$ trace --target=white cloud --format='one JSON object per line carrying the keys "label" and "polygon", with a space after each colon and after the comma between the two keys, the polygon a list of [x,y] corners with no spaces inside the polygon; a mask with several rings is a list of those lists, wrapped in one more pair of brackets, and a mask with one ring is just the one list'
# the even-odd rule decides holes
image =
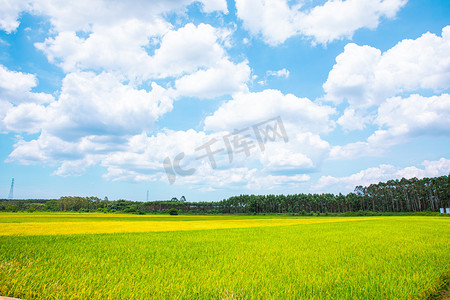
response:
{"label": "white cloud", "polygon": [[363,156],[379,156],[384,154],[386,150],[395,145],[401,144],[419,136],[434,135],[450,135],[450,94],[443,94],[438,96],[426,97],[418,95],[412,95],[407,98],[396,97],[390,98],[384,103],[379,106],[376,117],[373,122],[381,127],[368,137],[367,141],[351,143],[343,146],[337,146],[333,147],[330,153],[330,158],[335,159],[345,159]]}
{"label": "white cloud", "polygon": [[236,7],[238,17],[243,20],[243,24],[246,29],[250,31],[253,35],[257,35],[261,34],[265,42],[271,45],[277,45],[283,43],[288,38],[297,34],[298,30],[296,25],[297,21],[297,12],[289,7],[285,0],[264,1],[260,0],[236,0]]}
{"label": "white cloud", "polygon": [[415,177],[419,178],[440,176],[449,174],[450,170],[450,159],[442,158],[437,161],[431,161],[425,160],[422,164],[423,168],[418,168],[414,166],[403,168],[401,168],[390,165],[383,164],[378,167],[369,168],[348,176],[344,177],[322,176],[313,188],[316,190],[323,190],[332,186],[340,186],[352,190],[359,185],[366,186],[393,179],[400,179],[403,177],[409,179]]}
{"label": "white cloud", "polygon": [[14,71],[10,71],[4,66],[0,64],[0,100],[7,101],[13,104],[17,104],[31,102],[42,104],[43,103],[48,103],[53,101],[53,96],[43,93],[36,93],[31,90],[38,85],[38,81],[35,75]]}
{"label": "white cloud", "polygon": [[11,108],[5,116],[3,120],[5,127],[9,130],[17,132],[37,133],[41,131],[41,127],[48,117],[46,109],[44,106],[33,103],[25,103]]}
{"label": "white cloud", "polygon": [[96,75],[92,73],[69,73],[64,80],[59,99],[49,107],[49,113],[54,116],[50,126],[53,131],[78,133],[87,135],[98,134],[96,135],[112,134],[117,135],[130,134],[144,130],[151,130],[155,121],[163,114],[172,110],[172,99],[169,92],[155,83],[152,83],[152,90],[148,92],[142,89],[138,90],[131,86],[122,84],[116,77],[106,73]]}
{"label": "white cloud", "polygon": [[394,18],[397,13],[407,2],[407,0],[356,0],[338,1],[332,0],[327,2],[323,5],[314,7],[310,12],[300,14],[300,25],[301,31],[304,35],[312,37],[316,42],[325,44],[337,39],[347,38],[351,39],[356,30],[363,28],[375,29],[379,24],[381,18]]}
{"label": "white cloud", "polygon": [[284,78],[288,79],[290,72],[285,68],[282,69],[277,71],[274,71],[270,70],[266,72],[266,75],[269,76]]}
{"label": "white cloud", "polygon": [[[304,171],[317,169],[328,154],[329,144],[321,138],[319,134],[328,132],[334,127],[334,123],[330,120],[330,116],[335,112],[333,108],[319,105],[305,98],[299,98],[291,94],[285,95],[276,90],[265,90],[258,93],[244,93],[234,95],[233,99],[221,105],[214,114],[205,118],[205,130],[233,132],[234,129],[240,130],[246,128],[251,132],[252,126],[272,119],[279,116],[281,119],[289,141],[285,142],[281,138],[259,155],[259,160],[263,167],[270,171],[279,170],[295,170]],[[260,126],[264,127],[268,125],[274,126],[273,121]]]}
{"label": "white cloud", "polygon": [[51,163],[61,161],[63,158],[68,159],[79,159],[83,154],[79,150],[76,144],[64,141],[47,133],[48,132],[42,131],[38,139],[29,141],[26,141],[22,139],[18,140],[14,146],[14,150],[9,154],[7,161],[16,161],[22,164]]}
{"label": "white cloud", "polygon": [[13,106],[10,102],[6,101],[0,100],[0,133],[4,133],[2,132],[6,129],[4,123],[4,119],[7,114],[13,107]]}
{"label": "white cloud", "polygon": [[[180,185],[187,185],[198,188],[211,188],[231,187],[235,186],[250,188],[273,188],[285,184],[291,186],[309,180],[309,176],[304,174],[286,175],[276,175],[270,173],[281,168],[273,168],[276,160],[268,161],[262,158],[260,149],[253,149],[248,157],[234,152],[233,163],[230,162],[222,139],[228,132],[220,132],[213,134],[207,134],[191,130],[185,131],[175,131],[169,130],[150,136],[144,133],[129,138],[122,149],[102,158],[101,165],[107,168],[106,178],[113,180],[132,180],[139,181],[144,180],[168,182],[168,178],[163,165],[164,160],[168,157],[170,161],[170,166],[175,167],[175,157],[181,153],[185,153],[179,165],[183,170],[194,169],[193,175],[185,176],[175,173],[176,177],[175,184]],[[211,140],[216,137],[216,142],[211,145],[212,151],[223,149],[213,155],[218,168],[213,168],[210,160],[206,157],[202,157],[206,152],[198,148]],[[282,143],[274,143],[266,144],[266,151],[276,154]],[[296,161],[288,161],[290,170],[295,167]],[[305,136],[303,142],[307,139],[314,140],[314,136]],[[263,168],[251,167],[262,163]],[[289,155],[294,153],[283,151]],[[310,165],[303,168],[309,169]]]}
{"label": "white cloud", "polygon": [[187,185],[198,188],[207,187],[219,188],[224,186],[237,184],[241,186],[245,185],[252,180],[252,176],[256,175],[257,171],[255,168],[251,170],[244,166],[236,167],[228,163],[225,150],[221,153],[215,154],[214,158],[219,167],[217,169],[213,169],[208,158],[196,159],[203,155],[203,151],[196,151],[196,148],[215,137],[219,139],[226,133],[209,135],[191,129],[186,131],[177,131],[167,130],[152,136],[148,136],[144,133],[133,137],[128,140],[125,149],[111,154],[104,158],[101,163],[108,171],[105,177],[114,180],[123,180],[125,179],[139,181],[144,180],[168,182],[168,178],[163,165],[164,160],[168,157],[173,168],[175,158],[179,153],[184,153],[184,156],[180,163],[182,169],[193,169],[196,171],[189,176],[182,176],[176,172],[175,185]]}
{"label": "white cloud", "polygon": [[[215,28],[207,24],[194,25],[190,23],[177,30],[169,30],[167,24],[161,22],[155,24],[132,19],[109,27],[98,28],[86,38],[79,38],[75,32],[62,32],[54,38],[47,38],[45,42],[36,44],[46,55],[50,62],[57,63],[67,72],[90,69],[105,70],[123,75],[128,79],[143,79],[172,77],[194,72],[201,68],[214,67],[219,62],[225,59],[225,51],[220,43],[229,32]],[[149,37],[162,35],[159,48],[155,50],[153,55],[149,55],[145,48],[149,43]],[[98,56],[99,51],[103,54]]]}
{"label": "white cloud", "polygon": [[360,142],[354,142],[341,146],[342,145],[333,146],[330,151],[329,158],[334,160],[345,159],[352,159],[365,156],[379,156],[384,155],[384,151],[386,150],[386,146],[378,147],[370,144],[367,142],[358,141]]}
{"label": "white cloud", "polygon": [[443,94],[439,96],[425,97],[418,95],[412,95],[408,98],[394,97],[389,99],[384,103],[379,106],[377,117],[374,122],[382,127],[387,127],[389,132],[394,136],[398,132],[403,132],[409,135],[414,136],[426,134],[450,134],[450,94]]}
{"label": "white cloud", "polygon": [[373,118],[369,116],[365,116],[360,112],[355,111],[355,109],[351,108],[346,108],[343,115],[335,122],[344,128],[344,130],[361,130],[365,128],[366,124],[370,123],[371,122]]}
{"label": "white cloud", "polygon": [[[26,10],[38,15],[48,16],[55,32],[73,31],[74,32],[80,31],[91,32],[95,26],[113,27],[115,24],[122,23],[124,20],[135,19],[142,21],[154,20],[158,19],[162,21],[165,14],[172,13],[183,14],[187,6],[198,1],[188,0],[175,0],[171,1],[163,0],[154,0],[150,1],[142,0],[135,0],[131,6],[129,3],[117,0],[80,0],[69,4],[65,1],[59,0],[41,0],[32,2],[31,7],[24,9],[23,5],[14,11]],[[227,12],[225,0],[202,0],[203,6],[203,11],[210,13],[216,10],[225,13]],[[5,1],[8,5],[12,5],[16,0]],[[15,17],[12,13],[10,18]]]}
{"label": "white cloud", "polygon": [[223,95],[241,92],[247,92],[248,88],[245,83],[249,80],[251,71],[247,61],[237,64],[235,64],[227,60],[223,60],[217,64],[217,65],[206,70],[200,70],[192,74],[183,77],[175,81],[175,85],[177,92],[182,96],[205,98],[212,98]]}
{"label": "white cloud", "polygon": [[50,62],[58,65],[66,72],[73,72],[79,70],[93,69],[96,70],[106,70],[122,74],[129,78],[141,77],[150,72],[150,58],[144,47],[149,44],[149,38],[161,35],[169,30],[169,25],[162,21],[156,20],[152,22],[146,22],[134,19],[131,19],[105,27],[101,26],[95,26],[95,31],[90,33],[88,37],[84,38],[77,36],[76,31],[67,31],[59,32],[57,36],[47,38],[44,42],[35,44],[36,47],[44,52]]}
{"label": "white cloud", "polygon": [[5,118],[5,124],[9,130],[14,131],[37,132],[41,129],[45,130],[51,134],[67,139],[79,138],[83,136],[96,135],[120,135],[136,133],[145,130],[151,130],[155,121],[162,115],[172,109],[172,99],[170,92],[154,83],[150,92],[135,89],[131,86],[123,84],[110,74],[104,73],[97,75],[87,72],[82,73],[70,73],[65,77],[58,100],[47,106],[42,106],[26,104],[22,104],[9,111]]}
{"label": "white cloud", "polygon": [[386,98],[394,96],[400,93],[415,92],[421,89],[430,89],[436,92],[450,88],[450,25],[442,29],[442,38],[431,33],[426,33],[415,40],[403,40],[389,50],[383,53],[378,49],[368,46],[360,46],[353,44],[346,45],[344,51],[336,59],[336,63],[330,72],[327,80],[323,86],[326,93],[325,99],[337,103],[347,100],[352,107],[359,108],[365,108],[383,103]]}
{"label": "white cloud", "polygon": [[200,68],[204,68],[215,65],[219,61],[223,59],[225,55],[225,51],[219,42],[222,37],[223,31],[216,29],[208,24],[201,24],[197,26],[188,23],[186,26],[176,31],[169,31],[162,39],[160,48],[156,50],[153,59],[153,65],[151,71],[155,73],[160,77],[175,76],[196,71]]}
{"label": "white cloud", "polygon": [[244,27],[254,35],[261,35],[264,41],[270,45],[277,45],[282,43],[287,39],[293,36],[302,35],[312,38],[314,42],[325,44],[337,39],[347,38],[351,38],[355,31],[362,28],[367,28],[371,29],[376,28],[382,18],[394,18],[396,14],[407,2],[407,0],[353,0],[341,1],[331,0],[326,2],[322,5],[318,5],[309,10],[301,10],[303,3],[293,5],[290,7],[287,0],[274,0],[270,1],[258,0],[237,0],[236,5],[238,17],[243,20]]}
{"label": "white cloud", "polygon": [[227,4],[226,0],[202,0],[203,6],[202,8],[204,12],[209,13],[216,11],[226,13],[228,13]]}
{"label": "white cloud", "polygon": [[16,30],[20,24],[18,20],[20,13],[25,10],[30,10],[31,8],[27,0],[22,0],[6,1],[4,0],[0,2],[1,9],[0,12],[0,28],[8,33],[10,33]]}
{"label": "white cloud", "polygon": [[217,111],[212,115],[205,119],[205,130],[225,130],[232,131],[233,129],[244,128],[272,118],[278,116],[282,116],[283,122],[292,124],[302,132],[313,132],[318,133],[330,131],[334,125],[330,120],[330,115],[335,113],[334,108],[317,104],[306,98],[299,98],[291,94],[283,95],[279,90],[266,90],[256,93],[242,93],[234,95],[233,99],[221,105]]}
{"label": "white cloud", "polygon": [[264,151],[261,155],[260,161],[265,169],[270,172],[272,171],[295,170],[299,172],[309,172],[318,170],[323,160],[327,157],[330,150],[330,145],[317,134],[306,132],[296,131],[294,127],[287,126],[289,141],[286,143],[279,141],[273,144]]}

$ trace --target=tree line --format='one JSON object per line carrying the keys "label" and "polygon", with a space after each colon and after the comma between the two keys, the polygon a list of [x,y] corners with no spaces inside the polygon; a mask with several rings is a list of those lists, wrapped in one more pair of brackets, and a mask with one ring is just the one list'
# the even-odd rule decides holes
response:
{"label": "tree line", "polygon": [[36,210],[43,211],[120,212],[141,214],[150,213],[165,213],[172,209],[176,209],[188,213],[216,214],[221,213],[235,213],[258,214],[266,213],[315,214],[366,212],[379,212],[383,213],[396,212],[414,212],[437,211],[441,208],[450,207],[450,173],[449,176],[443,176],[432,178],[391,180],[367,186],[357,186],[354,191],[346,195],[342,194],[335,195],[330,193],[316,194],[268,195],[241,195],[214,202],[188,202],[183,195],[179,200],[175,197],[170,200],[143,202],[124,200],[108,200],[108,198],[67,196],[51,200],[0,200],[0,210],[13,211],[22,211],[27,210],[31,212]]}
{"label": "tree line", "polygon": [[441,176],[433,178],[390,180],[386,182],[381,182],[367,186],[357,186],[353,192],[346,195],[340,194],[336,195],[327,193],[323,194],[266,195],[246,195],[234,196],[221,202],[225,211],[231,213],[309,213],[313,212],[320,213],[340,213],[364,211],[381,212],[412,212],[437,211],[441,208],[450,207],[450,176]]}

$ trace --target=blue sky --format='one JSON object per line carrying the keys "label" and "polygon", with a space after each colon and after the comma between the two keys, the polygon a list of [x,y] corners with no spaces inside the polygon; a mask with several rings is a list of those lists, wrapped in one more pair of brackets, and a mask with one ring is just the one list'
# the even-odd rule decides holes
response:
{"label": "blue sky", "polygon": [[237,194],[351,192],[356,185],[366,185],[394,178],[430,177],[450,174],[450,6],[446,0],[348,0],[344,1],[224,0],[122,1],[78,1],[71,4],[61,1],[17,1],[2,1],[0,15],[0,199],[8,196],[11,178],[15,178],[14,198],[57,198],[67,195],[93,196],[144,201],[149,190],[149,201],[185,196],[188,201],[216,201]]}

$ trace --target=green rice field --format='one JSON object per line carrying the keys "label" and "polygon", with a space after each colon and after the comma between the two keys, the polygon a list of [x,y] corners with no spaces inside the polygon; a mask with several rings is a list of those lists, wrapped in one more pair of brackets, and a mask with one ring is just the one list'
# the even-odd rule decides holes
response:
{"label": "green rice field", "polygon": [[42,213],[0,213],[0,295],[25,299],[424,299],[440,293],[448,283],[450,272],[450,217],[351,217],[225,216],[190,216]]}

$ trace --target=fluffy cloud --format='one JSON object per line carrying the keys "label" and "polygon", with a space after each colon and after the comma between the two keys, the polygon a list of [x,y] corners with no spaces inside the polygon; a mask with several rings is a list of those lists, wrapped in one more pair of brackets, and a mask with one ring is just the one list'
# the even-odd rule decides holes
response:
{"label": "fluffy cloud", "polygon": [[42,104],[43,103],[47,103],[53,101],[53,97],[49,94],[32,92],[32,89],[37,86],[38,82],[36,76],[32,74],[28,74],[20,72],[12,71],[8,70],[4,65],[0,65],[0,101],[5,101],[9,102],[13,104],[17,104],[31,102]]}
{"label": "fluffy cloud", "polygon": [[2,9],[0,11],[0,28],[8,33],[15,31],[18,27],[20,23],[17,19],[22,11],[31,9],[30,5],[27,0],[16,0],[14,1],[2,1],[1,5]]}
{"label": "fluffy cloud", "polygon": [[343,127],[346,130],[361,130],[365,128],[366,124],[370,123],[371,122],[373,118],[369,116],[365,116],[360,112],[354,110],[356,109],[350,108],[346,108],[343,115],[338,119],[336,123]]}
{"label": "fluffy cloud", "polygon": [[[305,98],[299,98],[291,94],[285,95],[275,90],[265,90],[258,93],[243,93],[235,95],[233,99],[225,103],[212,115],[205,119],[205,130],[216,131],[230,131],[248,128],[250,132],[254,126],[280,116],[289,141],[284,141],[280,138],[274,145],[260,154],[259,160],[263,167],[270,171],[279,170],[296,170],[304,172],[316,169],[327,155],[329,150],[329,144],[321,138],[319,134],[328,132],[334,127],[334,123],[329,118],[335,112],[333,108],[319,105]],[[273,126],[274,120],[261,125],[264,129],[266,125]]]}
{"label": "fluffy cloud", "polygon": [[286,68],[283,68],[283,69],[276,71],[274,71],[270,70],[266,72],[266,75],[269,76],[284,78],[288,78],[290,73]]}
{"label": "fluffy cloud", "polygon": [[[244,166],[235,167],[228,162],[226,150],[214,154],[214,159],[219,167],[213,168],[208,158],[201,158],[204,152],[197,149],[214,138],[220,140],[225,133],[207,134],[190,129],[186,131],[180,131],[166,130],[151,136],[144,133],[130,138],[126,144],[124,149],[111,154],[104,158],[101,163],[107,170],[106,178],[114,180],[157,181],[168,182],[168,176],[165,172],[166,167],[172,169],[177,165],[175,158],[183,152],[182,160],[177,164],[184,170],[195,170],[187,176],[182,176],[175,171],[172,176],[175,184],[194,186],[198,188],[212,187],[219,188],[229,184],[243,186],[249,183],[257,172],[256,168],[251,170]],[[165,167],[163,163],[168,157],[169,163]],[[213,145],[213,152],[221,146]]]}
{"label": "fluffy cloud", "polygon": [[[50,62],[58,63],[66,72],[88,69],[105,70],[122,74],[129,79],[138,78],[144,79],[177,76],[187,73],[191,73],[201,68],[212,66],[224,59],[225,51],[220,44],[221,40],[228,32],[216,29],[207,24],[201,24],[197,26],[189,24],[177,30],[169,30],[167,24],[161,23],[151,24],[132,19],[109,27],[98,28],[86,38],[78,37],[75,32],[62,32],[54,38],[48,38],[43,42],[35,45],[47,55]],[[154,55],[150,56],[145,48],[149,43],[149,37],[162,35],[159,47],[154,51]],[[98,56],[99,51],[103,54]]]}
{"label": "fluffy cloud", "polygon": [[322,176],[314,187],[314,189],[319,190],[325,189],[331,186],[338,185],[344,186],[350,190],[354,189],[358,185],[366,186],[380,182],[395,179],[400,179],[404,177],[408,179],[415,177],[419,178],[428,177],[433,177],[445,175],[448,175],[450,171],[450,159],[441,158],[439,161],[424,161],[422,164],[423,168],[412,167],[400,168],[390,165],[380,165],[379,167],[369,168],[346,177]]}
{"label": "fluffy cloud", "polygon": [[186,26],[176,31],[170,31],[163,37],[160,48],[155,51],[154,58],[154,70],[151,70],[161,77],[180,75],[184,73],[191,73],[203,67],[207,67],[213,65],[224,57],[225,53],[224,49],[217,41],[222,37],[223,31],[214,28],[208,24],[201,24],[197,26],[188,23]]}
{"label": "fluffy cloud", "polygon": [[[175,185],[194,187],[200,189],[216,190],[224,187],[231,188],[245,188],[252,189],[273,188],[281,186],[297,186],[311,178],[306,174],[286,175],[273,175],[257,168],[250,167],[258,158],[255,150],[251,156],[245,158],[237,163],[229,163],[226,150],[214,154],[214,159],[219,167],[213,168],[208,158],[200,157],[205,153],[195,149],[214,138],[220,140],[227,132],[208,135],[193,130],[183,131],[174,131],[168,130],[153,136],[148,136],[144,134],[132,137],[128,142],[125,149],[103,158],[101,163],[108,171],[105,177],[112,180],[157,181],[168,182],[168,177],[163,166],[164,159],[170,158],[169,169],[175,166],[174,158],[181,153],[185,154],[179,166],[184,170],[193,170],[187,177],[175,172],[171,174]],[[215,143],[212,147],[214,151],[221,147]]]}
{"label": "fluffy cloud", "polygon": [[222,60],[217,65],[206,70],[200,70],[192,74],[183,77],[175,81],[175,88],[180,95],[189,97],[208,98],[212,98],[223,95],[241,92],[247,92],[249,87],[244,83],[249,80],[251,71],[247,61],[237,64],[235,64],[227,60]]}
{"label": "fluffy cloud", "polygon": [[429,89],[435,91],[441,91],[450,88],[450,25],[442,29],[442,37],[427,32],[415,40],[403,40],[389,50],[383,53],[378,49],[368,46],[360,46],[353,44],[346,45],[343,53],[336,58],[336,63],[330,72],[327,80],[323,86],[326,93],[325,99],[337,103],[346,100],[353,107],[365,108],[382,103],[387,98],[401,93],[417,91],[421,89]]}
{"label": "fluffy cloud", "polygon": [[205,130],[227,130],[231,131],[236,128],[244,128],[272,118],[277,116],[281,116],[284,122],[293,125],[302,132],[312,132],[319,133],[328,132],[332,129],[334,124],[330,120],[330,116],[335,113],[334,108],[317,104],[306,98],[299,98],[291,94],[284,95],[279,90],[265,90],[258,93],[244,93],[236,94],[233,99],[225,103],[212,115],[205,119]]}
{"label": "fluffy cloud", "polygon": [[46,121],[48,117],[46,107],[41,105],[38,105],[34,103],[26,103],[13,107],[11,107],[5,115],[3,119],[6,129],[17,132],[36,133],[40,132],[42,128],[42,124]]}
{"label": "fluffy cloud", "polygon": [[[166,12],[184,13],[184,8],[195,1],[182,1],[138,2],[131,6],[119,2],[107,5],[102,1],[80,1],[68,7],[60,1],[42,1],[33,2],[27,11],[37,15],[49,16],[53,35],[41,43],[34,44],[47,56],[49,61],[61,67],[66,74],[56,100],[51,96],[31,92],[38,83],[34,75],[9,71],[5,68],[0,68],[0,78],[4,84],[0,86],[0,130],[38,134],[36,139],[19,138],[8,160],[28,164],[35,163],[50,164],[59,168],[54,173],[63,176],[78,174],[91,165],[100,164],[108,169],[108,176],[115,179],[128,177],[137,180],[154,180],[157,173],[162,174],[162,159],[171,153],[175,156],[178,150],[188,153],[183,147],[175,147],[183,138],[182,132],[151,135],[144,140],[149,146],[153,156],[137,152],[135,147],[142,132],[152,132],[154,124],[162,115],[172,110],[173,100],[186,96],[212,98],[222,95],[248,91],[246,84],[251,72],[247,61],[233,63],[225,52],[231,31],[227,29],[218,29],[206,24],[194,25],[190,23],[176,30],[162,17]],[[226,0],[206,0],[201,2],[203,11],[210,13],[216,11],[227,12]],[[187,138],[198,146],[206,134],[187,131]],[[175,88],[164,88],[150,80],[169,78],[167,85]],[[171,141],[166,146],[163,141]],[[155,157],[154,152],[162,153]]]}
{"label": "fluffy cloud", "polygon": [[361,28],[366,28],[373,29],[377,27],[381,18],[393,18],[397,13],[407,2],[407,0],[358,0],[336,1],[327,1],[324,5],[314,7],[310,12],[300,14],[300,21],[301,32],[307,36],[313,37],[316,42],[325,44],[334,40],[344,38],[352,38],[354,32]]}
{"label": "fluffy cloud", "polygon": [[378,108],[378,114],[375,123],[383,127],[388,127],[388,130],[394,133],[402,131],[414,136],[428,133],[435,134],[443,134],[448,135],[450,132],[450,94],[443,94],[439,96],[425,97],[418,95],[412,95],[408,98],[394,97],[389,99]]}
{"label": "fluffy cloud", "polygon": [[36,75],[19,72],[9,70],[0,64],[0,132],[11,130],[10,125],[11,120],[18,118],[22,119],[22,124],[17,124],[19,131],[24,131],[32,133],[38,132],[42,114],[42,105],[52,102],[54,100],[53,96],[45,93],[38,93],[31,91],[37,86],[38,82]]}
{"label": "fluffy cloud", "polygon": [[155,121],[162,115],[172,109],[172,99],[169,92],[153,82],[151,92],[135,89],[131,86],[122,84],[118,79],[110,74],[104,73],[97,75],[87,72],[82,73],[71,73],[66,76],[58,99],[47,106],[24,104],[17,106],[8,113],[4,119],[7,128],[14,131],[38,132],[40,128],[54,135],[67,139],[79,138],[83,136],[96,135],[123,135],[137,133],[143,130],[151,130]]}
{"label": "fluffy cloud", "polygon": [[[79,70],[91,69],[98,70],[107,70],[123,74],[130,78],[149,73],[150,59],[144,47],[149,43],[149,38],[153,36],[159,36],[169,30],[169,25],[161,21],[156,20],[152,23],[131,19],[106,27],[96,26],[94,32],[90,33],[88,37],[84,38],[77,35],[75,31],[65,31],[61,32],[55,37],[47,38],[44,42],[35,44],[36,47],[44,52],[50,62],[58,65],[66,72],[73,72]],[[130,57],[135,58],[130,61]]]}
{"label": "fluffy cloud", "polygon": [[330,157],[334,159],[339,159],[352,158],[362,156],[382,155],[386,149],[392,146],[403,143],[413,138],[424,135],[446,135],[450,134],[450,94],[443,94],[439,96],[425,97],[418,95],[412,95],[406,98],[396,97],[390,98],[384,103],[379,106],[376,117],[373,122],[381,127],[364,142],[351,143],[344,146],[334,146],[330,153]]}
{"label": "fluffy cloud", "polygon": [[[236,0],[237,16],[244,21],[243,22],[244,27],[254,35],[258,35],[261,34],[265,42],[271,45],[276,45],[284,42],[288,38],[297,34],[298,34],[298,27],[297,23],[298,13],[295,9],[291,9],[285,0],[264,1],[260,0]],[[278,24],[275,26],[272,24]]]}
{"label": "fluffy cloud", "polygon": [[[37,43],[36,47],[43,51],[50,62],[58,64],[65,72],[75,72],[82,70],[108,71],[129,80],[140,82],[150,79],[171,78],[179,78],[174,82],[180,96],[210,98],[242,91],[247,91],[246,83],[249,79],[251,72],[247,61],[236,63],[231,62],[227,56],[224,46],[231,32],[227,30],[215,28],[207,24],[194,25],[190,23],[177,30],[169,30],[167,24],[160,22],[150,23],[132,19],[109,27],[96,27],[96,31],[92,33],[86,38],[78,37],[75,32],[61,32],[56,37],[48,38],[42,43]],[[149,38],[153,35],[156,40],[158,35],[162,36],[152,55],[146,47],[155,48],[157,45],[149,45]],[[99,51],[103,54],[98,56]]]}
{"label": "fluffy cloud", "polygon": [[361,28],[368,28],[372,29],[377,27],[381,18],[393,18],[399,10],[406,4],[407,0],[354,0],[340,1],[330,0],[321,5],[316,6],[309,10],[302,10],[302,4],[294,5],[290,7],[287,0],[283,0],[265,1],[261,0],[237,0],[236,5],[238,17],[242,19],[245,27],[254,35],[261,35],[265,42],[271,45],[277,45],[283,42],[290,37],[297,35],[303,35],[311,38],[316,42],[325,44],[334,40],[344,38],[351,38],[354,32]]}
{"label": "fluffy cloud", "polygon": [[19,24],[18,18],[22,11],[28,12],[37,15],[47,16],[53,28],[57,32],[71,31],[75,32],[79,31],[90,32],[97,25],[108,27],[116,24],[121,23],[125,20],[134,19],[145,21],[158,19],[162,20],[164,14],[172,12],[182,14],[188,5],[197,2],[202,3],[202,8],[204,12],[210,13],[216,11],[224,13],[228,13],[226,0],[203,0],[199,1],[191,0],[175,0],[171,1],[161,0],[154,0],[150,1],[142,0],[137,0],[131,5],[122,1],[114,0],[80,0],[69,5],[65,1],[59,0],[40,0],[31,2],[26,0],[15,0],[9,1],[2,1],[2,10],[0,14],[0,25],[4,30],[11,31],[15,30]]}

